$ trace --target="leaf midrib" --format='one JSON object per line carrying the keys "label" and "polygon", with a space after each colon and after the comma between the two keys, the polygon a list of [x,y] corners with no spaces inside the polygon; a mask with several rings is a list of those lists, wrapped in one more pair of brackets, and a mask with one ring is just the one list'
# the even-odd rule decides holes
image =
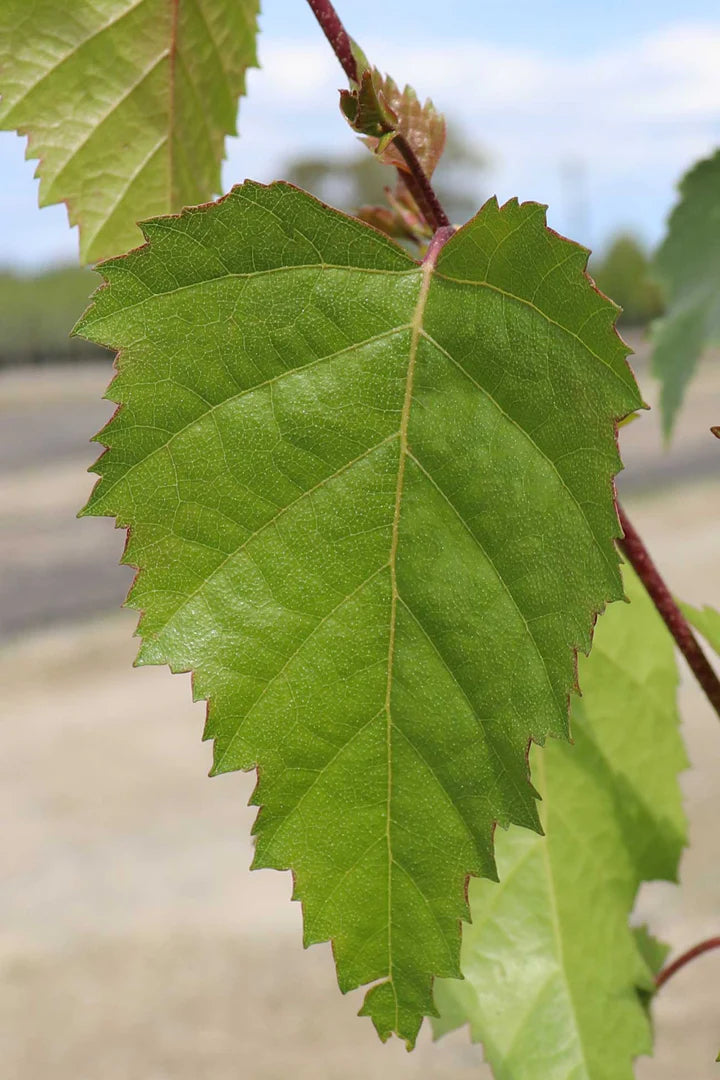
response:
{"label": "leaf midrib", "polygon": [[411,323],[411,335],[405,389],[399,429],[399,458],[389,560],[391,592],[390,627],[389,633],[385,706],[386,719],[387,771],[386,833],[388,872],[387,895],[388,921],[388,978],[393,991],[395,1006],[395,1029],[399,1029],[399,1005],[393,975],[392,930],[392,874],[395,863],[391,836],[393,771],[392,750],[392,738],[393,726],[391,703],[398,601],[399,597],[397,582],[397,555],[399,540],[399,528],[406,464],[409,451],[408,442],[408,432],[412,403],[416,359],[423,328],[422,324],[437,255],[432,248],[423,264],[420,288]]}
{"label": "leaf midrib", "polygon": [[175,87],[178,52],[178,38],[179,0],[170,0],[171,8],[170,40],[168,62],[168,138],[167,142],[168,152],[168,202],[170,209],[180,201],[175,178],[175,153],[176,91]]}

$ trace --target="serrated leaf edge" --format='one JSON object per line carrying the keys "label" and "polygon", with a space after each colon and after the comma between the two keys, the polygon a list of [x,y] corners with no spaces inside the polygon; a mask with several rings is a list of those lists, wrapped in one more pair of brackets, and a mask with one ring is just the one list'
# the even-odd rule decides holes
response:
{"label": "serrated leaf edge", "polygon": [[[174,219],[178,220],[187,216],[209,210],[213,207],[231,198],[241,189],[284,187],[302,191],[297,186],[283,181],[278,181],[268,184],[262,184],[255,181],[245,181],[217,200],[213,200],[191,207],[185,207],[179,213],[167,215],[155,216],[138,223],[145,239],[143,243],[124,254],[100,261],[94,268],[99,273],[104,276],[104,267],[117,264],[132,256],[145,254],[152,247],[152,239],[147,230],[148,226]],[[582,271],[583,279],[602,299],[615,314],[612,324],[608,327],[622,345],[626,353],[624,362],[632,375],[632,369],[627,358],[632,354],[632,350],[620,335],[617,326],[617,317],[621,309],[599,289],[587,270],[587,259],[590,253],[585,247],[563,236],[548,226],[545,219],[546,205],[532,202],[519,203],[518,198],[511,198],[501,205],[495,196],[491,196],[480,209],[477,216],[483,212],[487,206],[492,206],[501,212],[508,207],[516,204],[521,207],[535,207],[543,214],[543,228],[562,244],[576,249],[585,255],[585,265]],[[97,341],[84,333],[88,321],[88,317],[100,295],[113,284],[106,276],[90,297],[90,303],[72,331],[73,336],[84,337],[88,340]],[[581,650],[581,645],[569,644],[572,654],[574,669],[574,682],[566,696],[566,711],[568,718],[568,732],[571,695],[583,696],[578,681],[578,654]],[[86,505],[78,514],[78,517],[93,516],[92,502],[94,494],[102,480],[101,465],[107,451],[107,446],[98,459],[87,471],[101,474]],[[125,555],[133,534],[133,528],[116,517],[115,528],[126,530],[127,534],[124,550],[120,562],[125,565],[132,565],[136,571],[130,591],[143,572],[143,568],[126,562]],[[532,784],[529,763],[529,755],[533,743],[542,747],[545,742],[545,737],[530,736],[525,752],[526,770],[528,785],[533,796],[537,799],[540,797]],[[614,598],[608,594],[589,613],[590,622],[589,637],[591,641],[598,615],[601,615]],[[386,244],[407,254],[394,240],[371,224],[359,219],[353,219],[374,233]],[[461,938],[463,921],[471,921],[467,898],[470,878],[477,875],[466,873],[464,883],[465,907],[467,917],[458,920],[458,942]],[[191,668],[176,668],[167,664],[173,674],[190,674],[193,700],[202,700],[195,692],[195,671]],[[423,277],[421,288],[425,289],[425,301],[432,277],[436,274],[441,277],[446,276],[436,270],[434,260]],[[126,350],[109,342],[95,342],[117,352],[113,366],[117,374],[122,356]],[[111,418],[91,440],[102,443],[102,435],[125,406],[121,402]],[[345,218],[350,217],[331,207],[307,193],[303,193],[332,214]],[[256,776],[256,784],[248,804],[258,806],[253,797],[259,786],[262,766],[256,765],[254,769]],[[367,988],[366,997],[373,989],[389,981],[389,977],[385,976],[373,983],[363,984]],[[611,492],[613,505],[617,507],[617,495],[614,474],[610,479]],[[293,881],[293,899],[303,903],[296,895],[295,874],[292,867],[277,867],[283,870],[290,870]],[[143,609],[133,608],[139,612],[138,625],[133,635],[143,638],[139,627],[145,613]],[[616,447],[618,444],[618,426],[625,416],[613,417]],[[610,538],[616,539],[623,535],[619,520],[616,513],[617,528]],[[420,325],[416,307],[412,325],[419,333]],[[378,1029],[378,1034],[384,1043],[393,1032],[383,1032]],[[405,1038],[408,1050],[413,1048],[416,1036]],[[112,391],[113,379],[104,395],[105,399],[112,400]],[[505,293],[521,304],[527,305],[528,301],[512,294]],[[538,817],[534,830],[543,836],[543,830]],[[416,260],[409,257],[409,265],[413,264],[419,268],[423,265]],[[212,699],[206,698],[206,716],[209,711]],[[334,938],[328,938],[330,944],[335,958]],[[494,821],[491,826],[491,833],[495,832],[498,822]],[[142,661],[137,657],[133,666],[142,666]],[[546,320],[551,321],[540,309],[536,309]],[[409,400],[407,385],[404,406]],[[557,323],[565,333],[573,333]],[[351,987],[341,988],[341,992],[346,993]],[[358,1015],[366,1015],[362,1006]],[[489,283],[478,283],[493,288]],[[258,817],[263,807],[258,807]],[[649,408],[643,401],[642,408]],[[132,606],[125,601],[123,606]],[[398,506],[396,493],[396,515]],[[618,554],[618,565],[622,562]],[[410,381],[410,395],[413,388]],[[215,771],[211,768],[209,776]],[[567,739],[572,742],[571,734]],[[498,873],[495,869],[495,881]],[[394,530],[397,535],[397,525]],[[405,429],[407,434],[407,420]]]}

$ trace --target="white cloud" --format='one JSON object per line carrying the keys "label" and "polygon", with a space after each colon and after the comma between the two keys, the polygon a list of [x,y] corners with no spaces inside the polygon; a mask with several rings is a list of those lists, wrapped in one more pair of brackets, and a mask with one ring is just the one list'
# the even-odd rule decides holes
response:
{"label": "white cloud", "polygon": [[[594,223],[590,240],[601,241],[612,226],[635,219],[646,234],[656,238],[673,197],[673,184],[696,157],[709,153],[720,141],[720,22],[680,23],[629,43],[617,44],[582,60],[469,40],[422,47],[392,46],[386,42],[363,42],[369,55],[398,79],[408,81],[458,123],[467,136],[487,148],[494,162],[490,185],[504,197],[514,194],[552,202],[559,228],[570,227],[563,219],[563,168],[583,164]],[[243,140],[231,149],[226,174],[229,183],[249,173],[265,180],[276,174],[284,160],[305,150],[347,153],[352,139],[337,111],[337,90],[344,78],[324,42],[261,42],[262,71],[251,76],[251,97],[242,109]]]}

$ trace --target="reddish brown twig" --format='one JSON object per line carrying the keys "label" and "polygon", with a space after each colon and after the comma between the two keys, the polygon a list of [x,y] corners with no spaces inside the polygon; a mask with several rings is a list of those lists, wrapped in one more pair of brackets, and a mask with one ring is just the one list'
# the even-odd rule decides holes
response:
{"label": "reddish brown twig", "polygon": [[678,971],[697,957],[709,951],[720,948],[720,937],[714,937],[701,942],[689,949],[661,970],[655,979],[656,990],[658,990]]}
{"label": "reddish brown twig", "polygon": [[[439,228],[450,226],[450,221],[435,192],[429,179],[411,146],[403,135],[398,133],[393,139],[393,143],[405,162],[407,169],[398,170],[429,226],[435,231]],[[358,83],[357,63],[352,48],[352,42],[331,0],[308,0],[309,5],[349,80]]]}
{"label": "reddish brown twig", "polygon": [[353,54],[351,40],[340,19],[331,0],[308,0],[309,5],[350,82],[358,82],[358,75],[356,61]]}
{"label": "reddish brown twig", "polygon": [[398,133],[393,140],[393,144],[403,158],[408,167],[408,171],[402,171],[401,175],[427,222],[434,231],[449,227],[451,223],[416,155],[410,144],[402,134]]}
{"label": "reddish brown twig", "polygon": [[669,589],[650,556],[642,540],[627,517],[621,506],[617,506],[624,537],[618,541],[619,546],[636,572],[711,704],[720,716],[720,680],[713,669],[687,620],[675,601]]}

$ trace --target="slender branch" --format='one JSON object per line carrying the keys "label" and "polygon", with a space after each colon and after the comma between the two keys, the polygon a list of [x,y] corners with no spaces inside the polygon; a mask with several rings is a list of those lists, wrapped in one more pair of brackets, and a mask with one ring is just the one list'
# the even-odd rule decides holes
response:
{"label": "slender branch", "polygon": [[401,175],[426,220],[434,231],[450,226],[450,221],[414,151],[404,135],[397,133],[393,140],[393,144],[403,158],[408,167],[408,171],[401,170]]}
{"label": "slender branch", "polygon": [[[403,158],[408,170],[398,170],[430,227],[435,231],[440,228],[450,226],[450,221],[413,149],[403,134],[397,133],[392,142]],[[356,61],[352,48],[352,42],[331,0],[308,0],[309,5],[349,80],[355,83],[359,81]]]}
{"label": "slender branch", "polygon": [[720,715],[720,682],[691,628],[650,556],[642,540],[630,522],[622,508],[618,505],[618,513],[624,537],[618,541],[619,546],[640,578],[645,588],[715,711]]}
{"label": "slender branch", "polygon": [[358,83],[358,75],[356,61],[352,51],[351,40],[340,19],[338,14],[330,0],[308,0],[309,5],[350,82]]}
{"label": "slender branch", "polygon": [[655,979],[656,990],[658,990],[678,971],[691,961],[703,954],[714,949],[720,948],[720,937],[714,937],[701,942],[685,952],[659,972]]}

